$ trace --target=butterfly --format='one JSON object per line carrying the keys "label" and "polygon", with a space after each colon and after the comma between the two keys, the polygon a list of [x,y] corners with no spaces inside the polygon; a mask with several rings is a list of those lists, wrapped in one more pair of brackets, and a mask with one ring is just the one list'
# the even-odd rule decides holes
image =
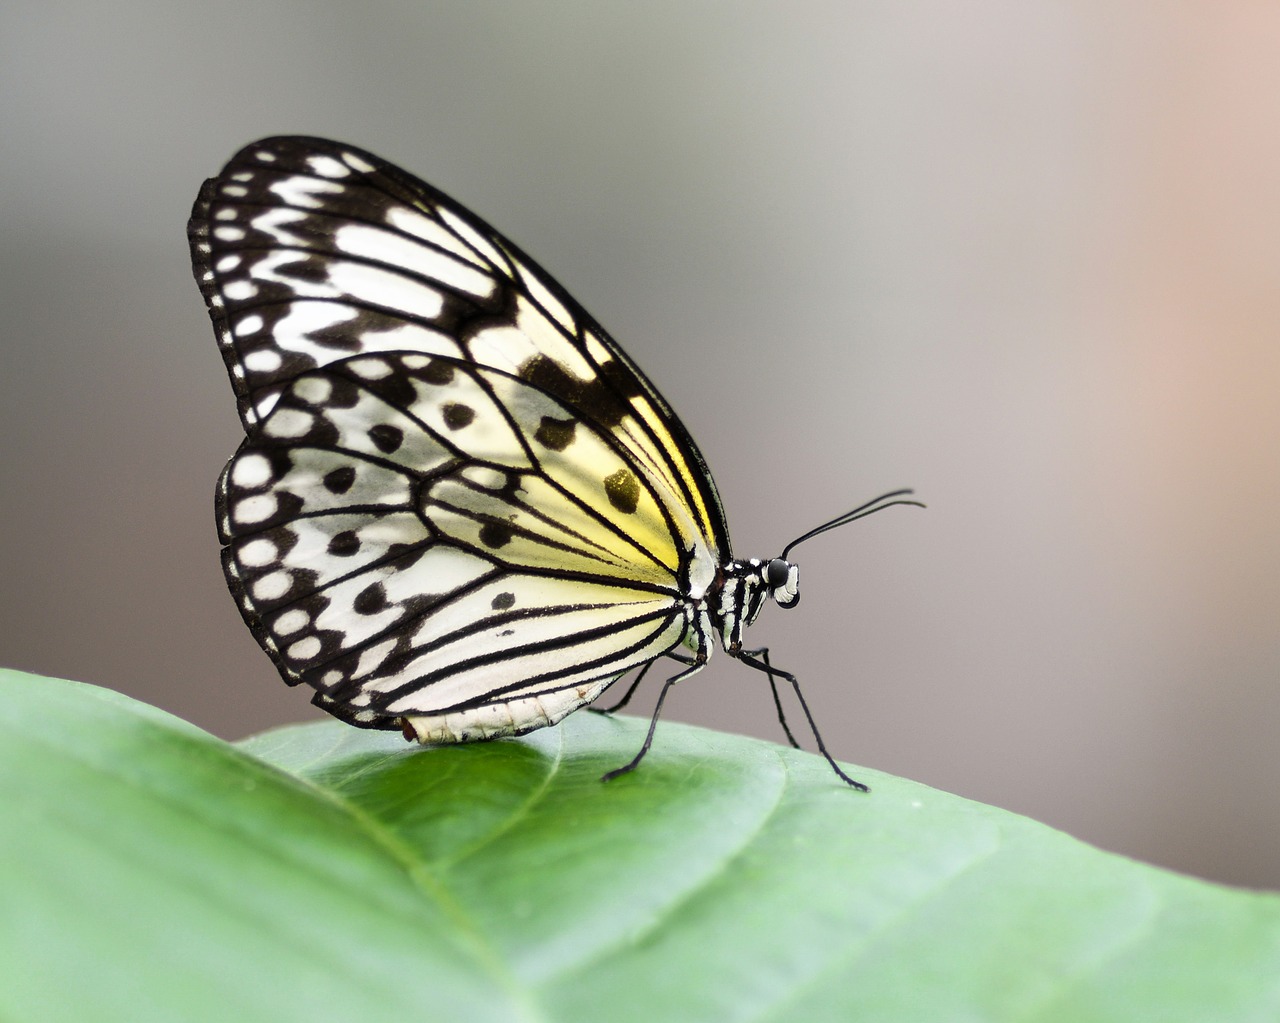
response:
{"label": "butterfly", "polygon": [[828,753],[794,675],[771,664],[767,648],[746,649],[741,637],[769,599],[787,609],[799,602],[798,572],[788,553],[808,538],[894,504],[919,504],[896,490],[809,531],[769,559],[734,559],[724,510],[705,460],[671,408],[622,348],[537,264],[477,216],[426,183],[366,151],[318,138],[276,137],[246,146],[199,192],[188,227],[194,269],[234,388],[246,437],[218,480],[216,510],[225,576],[246,623],[287,684],[313,687],[315,705],[356,726],[395,729],[427,745],[511,736],[556,723],[638,668],[623,707],[651,663],[666,657],[678,667],[662,687],[640,752],[605,780],[636,768],[651,745],[663,702],[673,686],[702,670],[717,643],[732,657],[767,675],[784,734],[798,748],[783,711],[776,680],[791,685],[825,760],[842,780],[862,791]]}

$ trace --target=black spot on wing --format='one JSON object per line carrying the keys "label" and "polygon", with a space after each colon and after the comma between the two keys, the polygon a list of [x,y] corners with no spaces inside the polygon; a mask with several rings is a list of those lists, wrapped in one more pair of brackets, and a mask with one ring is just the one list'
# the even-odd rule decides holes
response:
{"label": "black spot on wing", "polygon": [[327,546],[328,553],[337,557],[349,557],[354,555],[359,551],[361,544],[358,534],[350,529],[336,534],[331,538]]}
{"label": "black spot on wing", "polygon": [[513,593],[508,592],[504,592],[495,596],[491,603],[491,607],[495,610],[505,610],[511,608],[515,602],[515,597]]}
{"label": "black spot on wing", "polygon": [[507,524],[496,522],[487,522],[480,528],[479,535],[480,542],[490,548],[499,548],[504,546],[512,540],[512,530]]}
{"label": "black spot on wing", "polygon": [[640,489],[639,482],[631,471],[624,468],[606,477],[603,482],[605,487],[606,494],[611,504],[620,511],[626,514],[631,514],[636,511],[640,495]]}
{"label": "black spot on wing", "polygon": [[418,373],[424,381],[439,386],[451,383],[455,374],[455,367],[447,362],[440,360],[432,360]]}
{"label": "black spot on wing", "polygon": [[349,491],[356,478],[356,472],[353,466],[344,466],[327,473],[323,478],[324,487],[330,492],[337,495],[344,494]]}
{"label": "black spot on wing", "polygon": [[385,609],[388,605],[385,590],[382,583],[374,583],[362,590],[354,599],[352,605],[356,612],[363,615],[375,614]]}
{"label": "black spot on wing", "polygon": [[536,440],[546,448],[556,451],[563,451],[574,441],[577,423],[573,420],[561,420],[548,416],[543,416],[534,436]]}
{"label": "black spot on wing", "polygon": [[468,405],[456,402],[448,402],[442,406],[443,419],[447,427],[455,431],[467,427],[475,418],[475,411]]}
{"label": "black spot on wing", "polygon": [[[411,410],[418,400],[418,396],[411,379],[402,372],[393,372],[376,381],[367,382],[368,388],[393,407],[407,411]],[[402,365],[397,364],[397,369],[403,369]]]}
{"label": "black spot on wing", "polygon": [[369,428],[368,435],[371,441],[384,453],[389,454],[395,452],[403,444],[404,434],[401,429],[392,425],[379,423]]}
{"label": "black spot on wing", "polygon": [[582,380],[570,374],[549,358],[539,355],[526,361],[519,369],[518,376],[526,382],[555,397],[588,419],[606,428],[615,427],[633,411],[628,400],[642,393],[639,383],[633,374],[613,360],[601,364],[598,378],[591,380]]}
{"label": "black spot on wing", "polygon": [[327,283],[329,279],[329,263],[325,258],[318,256],[308,256],[285,263],[280,263],[275,270],[279,276],[286,277],[301,281],[315,283]]}
{"label": "black spot on wing", "polygon": [[306,333],[307,339],[317,344],[343,352],[355,353],[361,351],[362,343],[360,334],[352,329],[349,324],[340,324],[312,329]]}

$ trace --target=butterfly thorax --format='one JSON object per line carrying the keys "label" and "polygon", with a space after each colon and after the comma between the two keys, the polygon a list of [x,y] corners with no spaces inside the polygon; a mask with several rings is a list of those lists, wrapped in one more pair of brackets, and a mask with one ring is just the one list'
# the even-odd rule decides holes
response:
{"label": "butterfly thorax", "polygon": [[708,608],[713,628],[718,632],[725,651],[735,657],[741,648],[743,631],[755,622],[769,596],[783,608],[795,607],[799,600],[797,567],[781,558],[767,559],[733,559],[721,567],[709,595]]}

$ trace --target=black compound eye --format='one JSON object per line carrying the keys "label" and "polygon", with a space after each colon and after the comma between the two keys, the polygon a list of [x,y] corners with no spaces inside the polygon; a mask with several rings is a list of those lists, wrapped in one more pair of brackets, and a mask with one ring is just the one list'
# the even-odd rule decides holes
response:
{"label": "black compound eye", "polygon": [[791,566],[788,562],[782,559],[772,559],[766,567],[765,572],[765,578],[770,588],[778,588],[786,583],[789,577]]}

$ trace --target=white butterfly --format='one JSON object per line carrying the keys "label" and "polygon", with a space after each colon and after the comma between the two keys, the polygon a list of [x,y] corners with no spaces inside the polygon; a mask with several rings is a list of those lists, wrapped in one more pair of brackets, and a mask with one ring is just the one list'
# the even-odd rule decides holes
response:
{"label": "white butterfly", "polygon": [[732,558],[724,512],[711,475],[694,442],[660,394],[605,331],[539,267],[483,221],[427,184],[360,149],[315,138],[281,137],[250,144],[204,185],[188,226],[194,269],[229,370],[247,437],[219,479],[217,510],[225,573],[247,623],[288,684],[314,687],[316,705],[358,726],[399,729],[425,743],[462,742],[523,733],[553,723],[596,698],[625,673],[666,655],[682,665],[662,688],[644,744],[634,759],[606,779],[635,768],[650,745],[669,688],[703,668],[717,639],[729,655],[767,674],[787,739],[791,740],[774,679],[791,684],[822,752],[840,778],[857,788],[826,751],[794,676],[770,665],[767,649],[744,650],[741,637],[769,597],[785,608],[798,602],[798,575],[787,554],[801,540],[893,504],[915,504],[897,490],[804,534],[770,560]]}

